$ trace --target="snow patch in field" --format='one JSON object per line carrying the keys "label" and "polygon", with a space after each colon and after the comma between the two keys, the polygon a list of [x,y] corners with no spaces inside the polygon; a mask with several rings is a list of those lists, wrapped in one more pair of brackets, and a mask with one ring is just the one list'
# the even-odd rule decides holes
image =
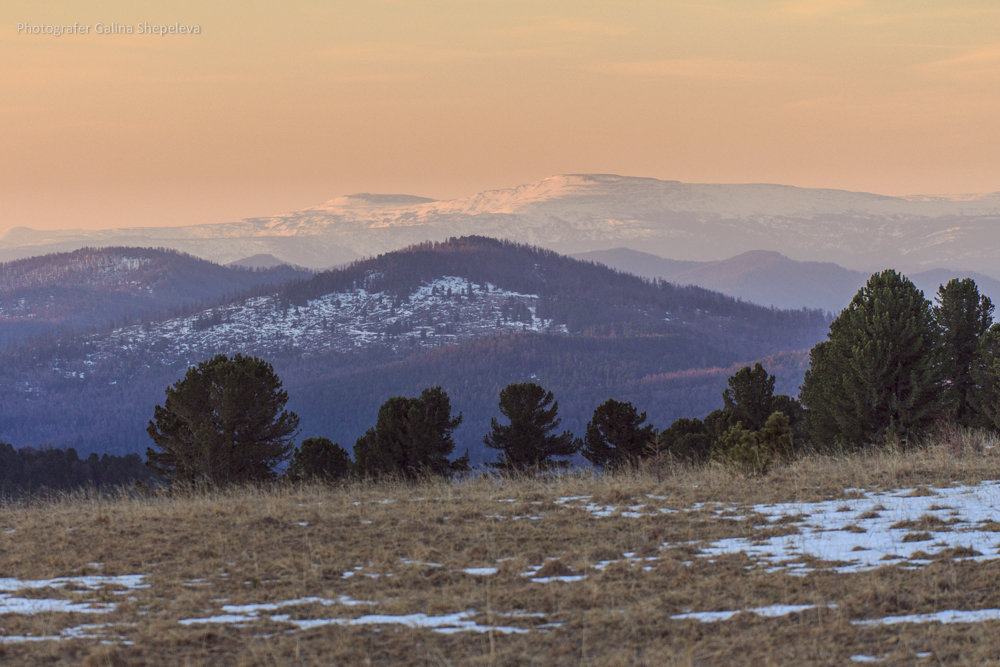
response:
{"label": "snow patch in field", "polygon": [[[948,549],[956,550],[955,557],[977,561],[991,560],[1000,557],[997,551],[1000,533],[982,529],[981,524],[996,520],[996,507],[1000,505],[1000,482],[988,481],[972,486],[957,486],[932,490],[906,489],[887,492],[867,492],[856,498],[808,503],[786,503],[757,505],[746,508],[746,515],[760,514],[771,524],[783,519],[782,525],[797,528],[797,533],[763,538],[733,538],[718,540],[702,548],[701,556],[709,558],[741,553],[792,574],[806,574],[814,569],[799,563],[803,559],[816,559],[839,564],[831,569],[838,572],[854,572],[874,569],[890,564],[919,567],[929,562],[922,554],[932,556]],[[916,533],[929,533],[929,538],[913,539]],[[719,514],[727,510],[715,510]]]}
{"label": "snow patch in field", "polygon": [[113,611],[116,605],[109,603],[99,603],[77,602],[59,599],[27,598],[18,598],[5,594],[0,594],[0,614],[10,614],[31,615],[50,612],[63,613],[85,613],[92,614],[107,613]]}
{"label": "snow patch in field", "polygon": [[144,583],[145,575],[139,575],[129,575],[107,576],[100,575],[69,577],[60,577],[49,579],[28,580],[17,578],[0,578],[0,591],[11,592],[52,587],[57,588],[70,587],[94,590],[107,587],[118,587],[131,590],[150,587]]}
{"label": "snow patch in field", "polygon": [[586,575],[560,575],[562,576],[540,577],[532,577],[531,581],[535,583],[543,583],[562,582],[569,583],[581,581],[585,579]]}
{"label": "snow patch in field", "polygon": [[[670,618],[679,620],[692,619],[707,623],[727,620],[743,612],[743,610],[727,610],[723,611],[689,612],[674,615]],[[744,611],[764,617],[778,617],[800,612],[817,607],[811,605],[774,605],[749,609]]]}
{"label": "snow patch in field", "polygon": [[529,629],[515,627],[503,626],[481,625],[470,619],[476,615],[476,611],[469,611],[433,616],[422,613],[402,615],[369,615],[351,619],[338,618],[320,619],[292,619],[286,615],[278,615],[270,617],[271,621],[290,623],[301,629],[308,629],[332,625],[350,626],[367,625],[401,625],[413,628],[422,628],[445,634],[461,632],[475,632],[482,633],[494,631],[504,634],[521,634],[529,632]]}
{"label": "snow patch in field", "polygon": [[221,605],[220,610],[227,613],[212,616],[182,619],[177,622],[183,625],[206,624],[243,624],[259,620],[261,612],[271,612],[288,607],[314,605],[326,606],[337,605],[345,606],[374,605],[374,602],[353,599],[346,595],[342,595],[335,599],[315,597],[306,597],[270,603],[258,603],[239,605]]}
{"label": "snow patch in field", "polygon": [[252,616],[237,614],[226,614],[209,617],[181,619],[177,622],[183,625],[206,624],[237,624],[244,623],[256,620],[256,616]]}
{"label": "snow patch in field", "polygon": [[318,604],[323,606],[338,605],[346,606],[375,605],[373,601],[356,600],[342,594],[336,600],[332,599],[315,597],[307,597],[272,603],[262,603],[242,605],[224,605],[220,608],[228,613],[239,614],[257,614],[263,611],[272,611],[291,606]]}
{"label": "snow patch in field", "polygon": [[1000,620],[1000,609],[984,609],[980,610],[946,610],[935,612],[886,617],[878,619],[852,620],[851,625],[867,626],[891,625],[905,623],[911,623],[915,624],[937,622],[944,624],[961,623],[975,623]]}

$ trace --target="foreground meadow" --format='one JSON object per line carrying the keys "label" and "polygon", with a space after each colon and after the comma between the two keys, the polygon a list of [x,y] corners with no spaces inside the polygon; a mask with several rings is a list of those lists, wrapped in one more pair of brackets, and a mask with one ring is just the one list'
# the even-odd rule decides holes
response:
{"label": "foreground meadow", "polygon": [[1000,658],[1000,482],[1000,449],[952,438],[950,442],[906,453],[806,458],[747,480],[721,468],[649,471],[617,475],[570,474],[544,479],[482,478],[460,482],[283,487],[169,495],[73,496],[0,506],[0,662],[27,664],[708,664],[982,663]]}

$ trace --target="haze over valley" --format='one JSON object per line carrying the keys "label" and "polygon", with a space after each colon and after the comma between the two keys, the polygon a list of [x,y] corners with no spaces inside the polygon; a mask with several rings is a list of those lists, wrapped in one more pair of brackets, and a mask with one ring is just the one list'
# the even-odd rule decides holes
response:
{"label": "haze over valley", "polygon": [[749,251],[772,250],[797,261],[831,262],[854,271],[869,272],[890,266],[906,272],[942,269],[993,274],[1000,251],[1000,193],[957,197],[892,197],[867,193],[770,185],[697,184],[603,174],[577,174],[551,177],[517,187],[485,191],[469,197],[440,201],[409,195],[356,194],[338,197],[316,206],[279,215],[184,227],[134,227],[98,230],[73,229],[71,219],[58,230],[12,229],[0,239],[0,261],[92,246],[169,247],[223,264],[266,253],[289,263],[320,270],[416,243],[472,235],[514,240],[569,253],[627,248],[677,260],[718,261]]}

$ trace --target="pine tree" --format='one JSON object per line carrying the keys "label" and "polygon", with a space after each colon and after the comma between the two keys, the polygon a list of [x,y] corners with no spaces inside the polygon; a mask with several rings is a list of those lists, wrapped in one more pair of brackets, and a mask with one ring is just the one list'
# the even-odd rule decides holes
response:
{"label": "pine tree", "polygon": [[887,437],[905,439],[928,425],[941,414],[939,371],[935,363],[935,335],[930,305],[913,283],[892,269],[873,275],[831,326],[827,340],[813,348],[800,397],[807,410],[807,431],[816,444],[858,446],[868,445]]}
{"label": "pine tree", "polygon": [[646,412],[639,413],[631,403],[609,399],[595,409],[593,416],[586,428],[583,451],[583,456],[593,464],[605,468],[635,465],[639,459],[650,454],[655,446],[656,435],[652,425],[642,425],[646,418]]}
{"label": "pine tree", "polygon": [[971,394],[972,407],[975,411],[977,422],[994,430],[1000,431],[1000,324],[994,324],[981,338],[978,350],[971,367],[971,376],[974,384]]}
{"label": "pine tree", "polygon": [[188,369],[184,378],[167,389],[164,406],[157,405],[146,430],[154,442],[154,448],[147,448],[147,465],[167,482],[224,484],[274,479],[276,466],[288,458],[299,420],[296,414],[284,410],[288,395],[270,364],[258,358],[237,354],[231,359],[222,354]]}
{"label": "pine tree", "polygon": [[311,437],[303,440],[299,448],[295,450],[286,475],[290,480],[297,481],[317,480],[331,482],[346,477],[351,471],[352,463],[348,453],[339,445],[324,437]]}
{"label": "pine tree", "polygon": [[448,457],[455,449],[452,433],[462,421],[462,416],[451,417],[450,399],[440,386],[423,390],[418,398],[393,397],[385,401],[380,408],[375,426],[367,431],[354,445],[355,461],[359,473],[370,476],[397,475],[410,479],[427,474],[445,475],[468,468],[468,454],[452,462]]}
{"label": "pine tree", "polygon": [[991,326],[994,306],[989,298],[980,294],[975,282],[967,278],[962,280],[954,279],[939,288],[936,298],[937,304],[933,309],[934,320],[939,329],[940,361],[943,379],[945,383],[942,395],[943,402],[951,418],[961,425],[970,426],[976,422],[977,413],[973,406],[976,389],[972,374],[972,366],[980,346],[980,339]]}
{"label": "pine tree", "polygon": [[759,362],[752,368],[745,366],[728,379],[728,387],[723,393],[724,409],[731,413],[731,417],[750,430],[760,430],[773,411],[772,404],[774,397],[775,376],[769,375]]}
{"label": "pine tree", "polygon": [[668,454],[674,459],[688,463],[702,463],[709,457],[712,441],[704,422],[696,419],[681,418],[672,423],[669,428],[662,430],[658,437],[657,445],[660,451]]}
{"label": "pine tree", "polygon": [[790,459],[792,454],[792,431],[788,417],[783,412],[773,412],[759,430],[746,429],[739,423],[734,424],[722,437],[713,444],[712,455],[715,459],[728,464],[747,475],[759,475],[765,473],[776,459]]}
{"label": "pine tree", "polygon": [[511,471],[546,468],[554,464],[553,457],[571,456],[580,449],[581,444],[568,430],[558,435],[553,434],[562,421],[557,417],[558,405],[551,391],[547,391],[535,383],[511,383],[501,391],[499,403],[500,411],[509,421],[509,425],[501,425],[495,418],[491,420],[491,431],[483,440],[488,447],[500,450],[500,457],[492,466],[496,468]]}

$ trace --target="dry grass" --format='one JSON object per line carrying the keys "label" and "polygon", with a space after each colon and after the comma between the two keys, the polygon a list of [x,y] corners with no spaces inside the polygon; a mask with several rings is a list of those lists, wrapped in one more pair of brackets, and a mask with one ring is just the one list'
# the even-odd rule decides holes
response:
{"label": "dry grass", "polygon": [[[195,494],[108,497],[80,495],[0,506],[0,574],[27,580],[88,575],[146,575],[147,589],[60,587],[2,593],[7,598],[41,598],[116,605],[110,613],[0,614],[1,636],[56,636],[67,629],[91,624],[90,637],[0,644],[0,661],[7,663],[256,665],[261,664],[844,664],[855,653],[887,658],[885,664],[911,664],[928,651],[932,663],[983,663],[1000,655],[997,623],[858,626],[850,621],[951,609],[1000,607],[996,590],[1000,561],[966,559],[979,552],[938,552],[917,568],[895,564],[864,572],[842,573],[812,558],[801,561],[816,568],[803,577],[761,566],[745,553],[699,558],[700,547],[710,541],[733,537],[759,541],[798,533],[799,515],[768,522],[747,506],[758,503],[858,498],[857,489],[938,488],[993,479],[1000,460],[994,448],[948,444],[920,450],[837,457],[810,457],[772,469],[763,479],[743,479],[721,468],[646,471],[610,476],[579,474],[516,480],[487,477],[459,482],[233,489]],[[447,633],[395,624],[306,626],[306,620],[418,614],[468,614],[461,619],[482,629]],[[744,612],[717,624],[670,617],[689,611],[746,610],[777,604],[815,606],[777,618]],[[242,623],[179,623],[226,613],[224,605],[299,602],[249,615]],[[906,524],[914,539],[942,529],[937,518]],[[467,573],[468,568],[496,568],[495,573]]]}

